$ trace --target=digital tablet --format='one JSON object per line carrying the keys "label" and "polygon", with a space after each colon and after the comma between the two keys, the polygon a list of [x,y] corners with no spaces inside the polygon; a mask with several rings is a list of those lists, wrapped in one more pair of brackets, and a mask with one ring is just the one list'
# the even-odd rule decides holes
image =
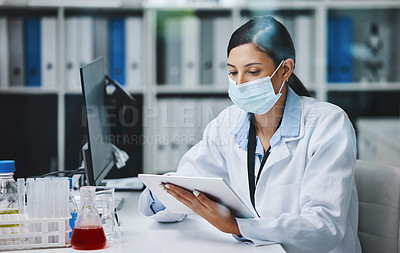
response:
{"label": "digital tablet", "polygon": [[163,190],[159,185],[162,183],[170,183],[181,187],[190,191],[197,190],[203,193],[213,200],[229,208],[234,216],[238,218],[251,218],[258,217],[253,209],[246,206],[246,205],[226,182],[224,179],[220,178],[198,177],[157,175],[147,174],[139,174],[138,176],[151,191],[166,207],[171,213],[186,214],[195,214],[192,210]]}

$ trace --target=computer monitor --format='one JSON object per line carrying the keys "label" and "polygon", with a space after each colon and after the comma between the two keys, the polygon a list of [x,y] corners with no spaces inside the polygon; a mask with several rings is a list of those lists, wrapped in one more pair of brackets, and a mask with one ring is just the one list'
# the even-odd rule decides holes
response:
{"label": "computer monitor", "polygon": [[103,58],[101,57],[86,65],[80,69],[81,81],[84,103],[86,107],[87,137],[87,144],[82,148],[87,180],[87,184],[92,185],[100,185],[101,181],[114,166],[115,165],[114,156],[112,150],[112,144],[110,141],[110,129],[109,124],[107,121],[107,108],[105,105],[106,95],[105,62]]}

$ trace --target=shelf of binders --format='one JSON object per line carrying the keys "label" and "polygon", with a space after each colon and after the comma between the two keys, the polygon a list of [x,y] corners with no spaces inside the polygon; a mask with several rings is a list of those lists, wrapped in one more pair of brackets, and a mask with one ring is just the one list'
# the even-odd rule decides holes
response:
{"label": "shelf of binders", "polygon": [[81,88],[80,81],[79,68],[84,65],[97,58],[103,56],[107,64],[106,69],[110,76],[129,91],[136,92],[142,92],[144,84],[143,69],[143,62],[144,58],[143,51],[143,35],[144,31],[143,22],[143,15],[142,11],[117,11],[111,12],[71,10],[65,11],[65,51],[65,61],[66,63],[64,71],[66,89],[70,94],[80,92]]}
{"label": "shelf of binders", "polygon": [[167,90],[173,90],[197,92],[196,90],[221,91],[226,90],[228,70],[226,65],[227,61],[226,49],[233,27],[233,20],[231,11],[225,10],[203,11],[205,10],[180,10],[162,11],[157,11],[156,44],[157,52],[156,56],[157,78],[157,86],[160,91]]}
{"label": "shelf of binders", "polygon": [[397,35],[400,31],[400,3],[397,8],[359,9],[332,9],[328,10],[327,31],[327,74],[326,78],[328,90],[345,91],[358,91],[400,90],[400,75],[398,68],[400,61],[400,48],[397,41]]}
{"label": "shelf of binders", "polygon": [[0,91],[20,92],[23,88],[27,88],[27,92],[57,92],[57,12],[54,10],[37,10],[27,13],[26,11],[17,9],[9,9],[7,10],[0,10],[0,53],[2,56],[0,59]]}

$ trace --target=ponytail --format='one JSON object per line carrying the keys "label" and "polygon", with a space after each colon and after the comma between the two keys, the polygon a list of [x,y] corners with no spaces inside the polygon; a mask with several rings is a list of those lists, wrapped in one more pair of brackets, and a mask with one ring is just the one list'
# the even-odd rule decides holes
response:
{"label": "ponytail", "polygon": [[298,77],[293,73],[292,73],[287,82],[288,84],[296,94],[300,96],[304,96],[311,97],[311,95],[307,89]]}

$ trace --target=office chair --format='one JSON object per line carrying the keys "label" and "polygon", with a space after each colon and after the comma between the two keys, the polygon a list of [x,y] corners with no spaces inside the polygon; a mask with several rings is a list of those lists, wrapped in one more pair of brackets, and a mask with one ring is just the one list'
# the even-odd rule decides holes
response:
{"label": "office chair", "polygon": [[380,164],[357,160],[355,171],[355,178],[359,201],[359,224],[358,233],[363,253],[400,253],[400,231],[399,227],[400,205],[400,168],[392,167]]}

